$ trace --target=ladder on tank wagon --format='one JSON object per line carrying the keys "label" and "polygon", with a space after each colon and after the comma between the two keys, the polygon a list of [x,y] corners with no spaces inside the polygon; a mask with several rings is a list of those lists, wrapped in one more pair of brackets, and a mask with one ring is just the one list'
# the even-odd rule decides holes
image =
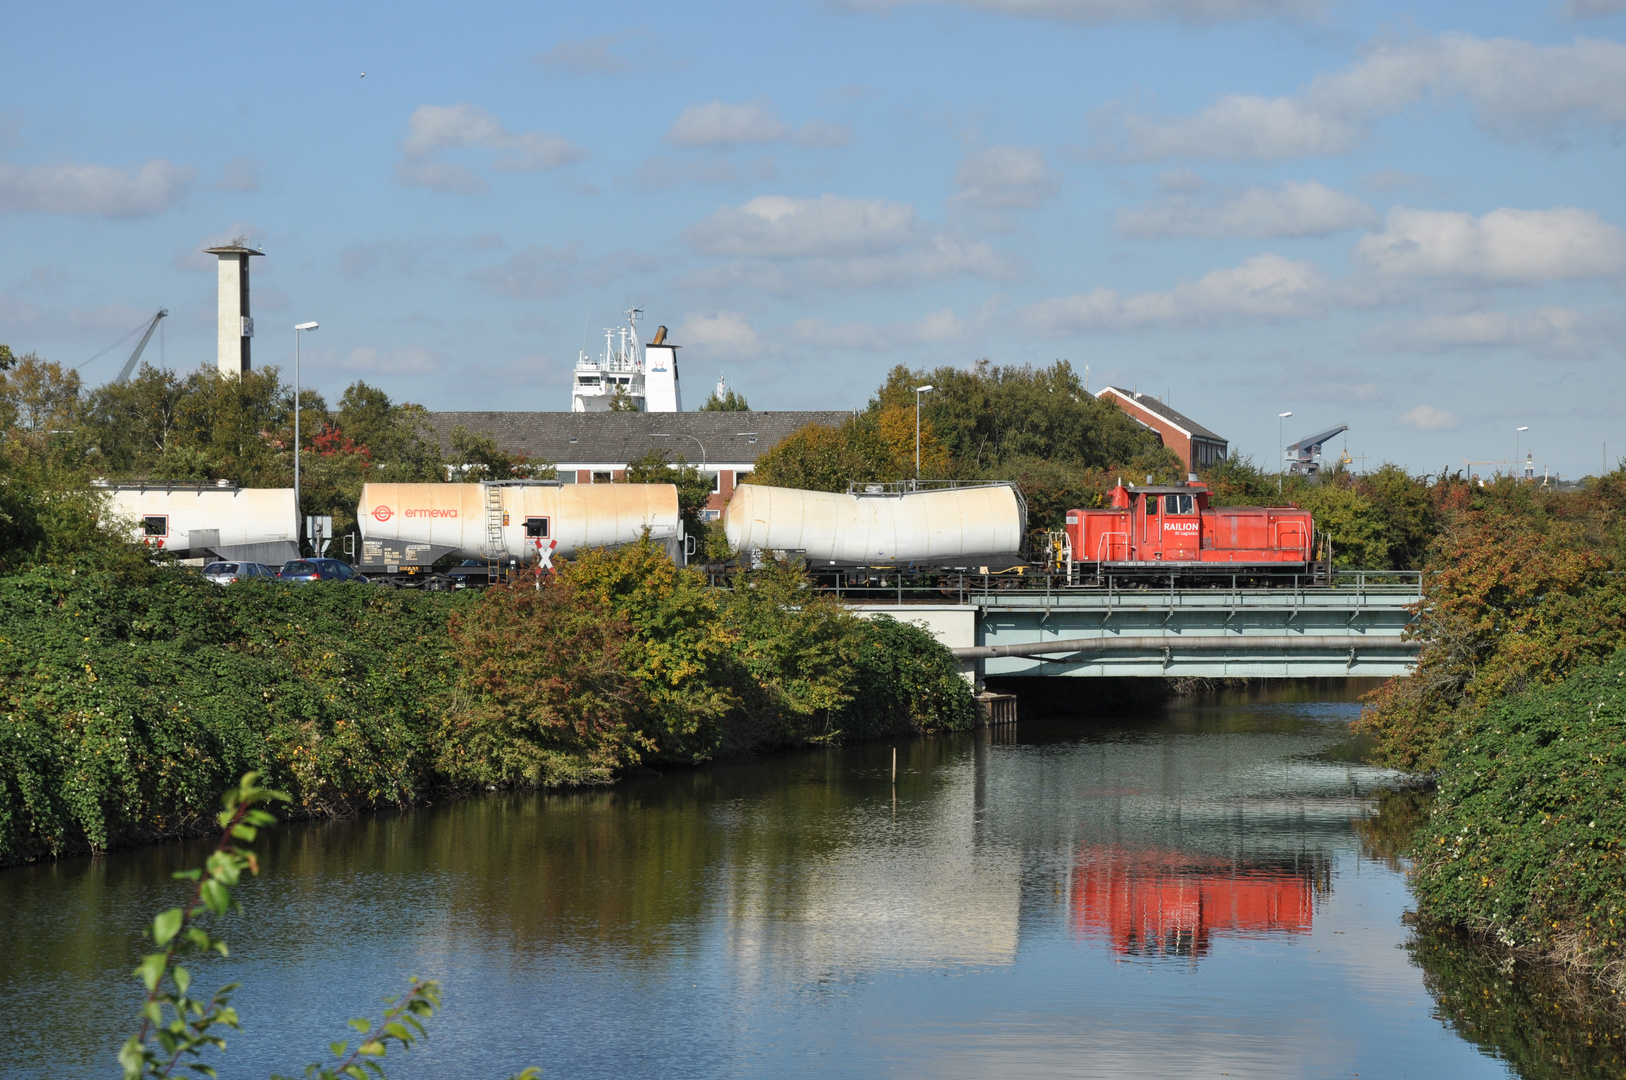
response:
{"label": "ladder on tank wagon", "polygon": [[501,488],[495,484],[488,483],[482,485],[485,505],[488,570],[488,577],[494,577],[493,568],[503,551],[504,508]]}

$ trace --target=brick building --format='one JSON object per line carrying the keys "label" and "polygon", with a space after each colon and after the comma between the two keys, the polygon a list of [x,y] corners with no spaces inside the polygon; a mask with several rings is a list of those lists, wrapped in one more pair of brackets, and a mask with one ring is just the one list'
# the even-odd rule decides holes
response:
{"label": "brick building", "polygon": [[1097,394],[1098,398],[1112,401],[1133,419],[1156,433],[1165,447],[1175,452],[1185,463],[1188,470],[1194,472],[1225,460],[1228,452],[1227,440],[1165,404],[1158,398],[1118,387],[1108,386]]}
{"label": "brick building", "polygon": [[631,413],[625,412],[430,412],[425,419],[444,447],[449,446],[451,433],[459,424],[471,432],[491,435],[501,450],[556,464],[562,483],[608,483],[624,479],[627,463],[658,449],[701,468],[713,480],[713,491],[704,513],[714,520],[726,506],[736,484],[752,470],[757,459],[798,429],[812,423],[837,426],[852,414],[842,411],[746,412]]}

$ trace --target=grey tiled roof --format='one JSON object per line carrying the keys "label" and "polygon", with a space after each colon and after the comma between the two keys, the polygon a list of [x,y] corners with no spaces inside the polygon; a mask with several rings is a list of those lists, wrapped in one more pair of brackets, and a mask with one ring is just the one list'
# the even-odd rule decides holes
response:
{"label": "grey tiled roof", "polygon": [[1111,392],[1127,400],[1154,415],[1164,418],[1196,437],[1223,443],[1228,442],[1225,438],[1170,407],[1149,394],[1140,394],[1135,391],[1110,385],[1101,391],[1101,395]]}
{"label": "grey tiled roof", "polygon": [[[644,455],[652,448],[664,448],[694,464],[700,461],[700,449],[689,435],[705,444],[707,461],[751,462],[806,424],[838,425],[852,414],[845,411],[746,412],[660,413],[626,412],[587,413],[557,412],[429,412],[425,420],[445,448],[456,425],[493,436],[501,449],[556,463],[624,463]],[[755,432],[754,444],[738,432]],[[670,434],[672,438],[652,438],[655,433]]]}

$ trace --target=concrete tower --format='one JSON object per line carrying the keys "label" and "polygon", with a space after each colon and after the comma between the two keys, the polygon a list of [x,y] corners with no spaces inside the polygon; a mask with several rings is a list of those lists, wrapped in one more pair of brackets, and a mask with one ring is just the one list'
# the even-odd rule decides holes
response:
{"label": "concrete tower", "polygon": [[261,256],[263,252],[246,247],[241,237],[229,244],[204,250],[218,257],[218,305],[217,362],[220,372],[236,377],[252,369],[250,344],[253,334],[253,322],[250,310],[250,257]]}

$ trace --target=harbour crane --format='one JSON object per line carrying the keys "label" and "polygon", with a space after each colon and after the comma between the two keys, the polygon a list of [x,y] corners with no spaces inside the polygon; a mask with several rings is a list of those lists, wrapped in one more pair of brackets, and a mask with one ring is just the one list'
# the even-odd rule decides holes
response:
{"label": "harbour crane", "polygon": [[1348,424],[1343,424],[1302,439],[1286,448],[1286,456],[1290,463],[1289,472],[1295,475],[1316,475],[1322,466],[1320,460],[1323,444],[1339,434],[1348,430]]}
{"label": "harbour crane", "polygon": [[160,308],[147,326],[144,334],[117,377],[115,382],[121,384],[127,382],[130,376],[135,370],[143,353],[160,321],[169,314],[167,309]]}

